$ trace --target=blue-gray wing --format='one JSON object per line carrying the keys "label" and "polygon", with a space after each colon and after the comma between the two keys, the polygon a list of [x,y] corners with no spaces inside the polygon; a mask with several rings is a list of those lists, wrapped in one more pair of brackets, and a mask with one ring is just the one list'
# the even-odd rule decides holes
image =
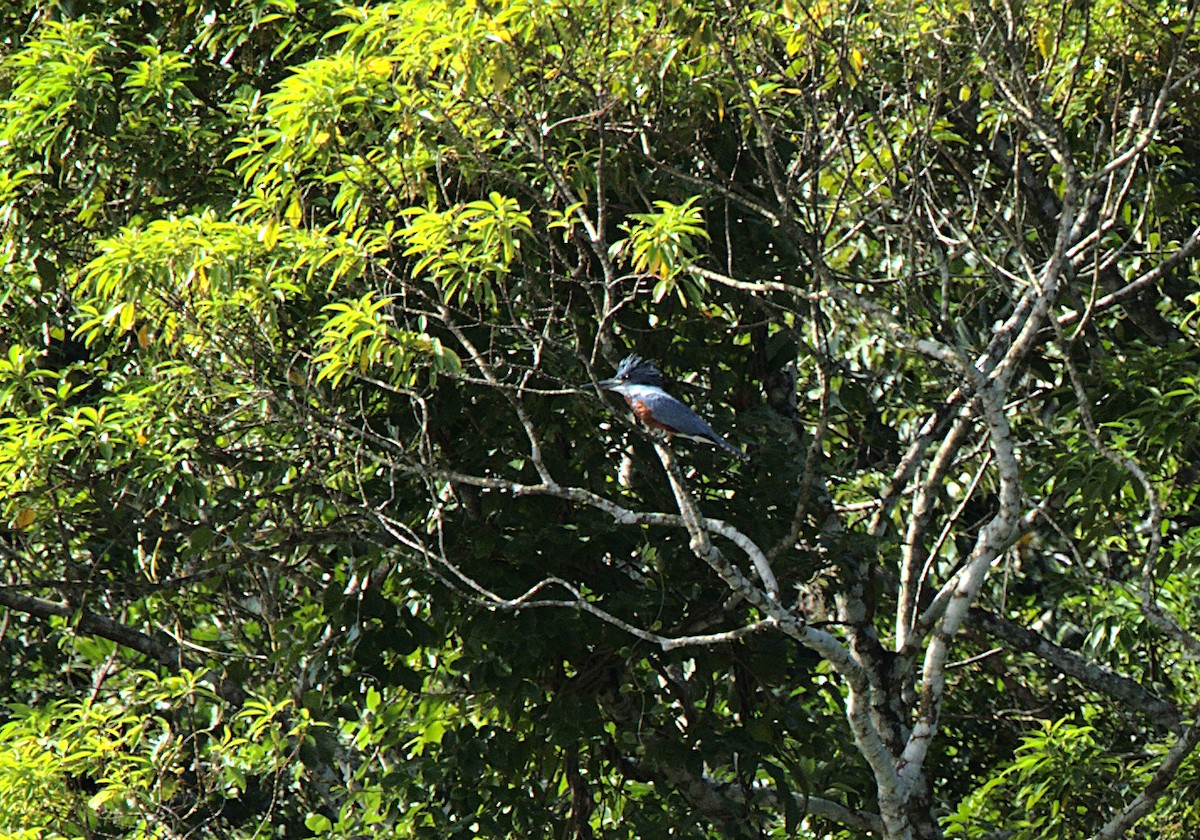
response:
{"label": "blue-gray wing", "polygon": [[725,440],[714,429],[687,406],[664,392],[655,391],[636,394],[636,400],[644,405],[654,422],[684,436],[706,440],[740,457],[745,457],[740,451]]}

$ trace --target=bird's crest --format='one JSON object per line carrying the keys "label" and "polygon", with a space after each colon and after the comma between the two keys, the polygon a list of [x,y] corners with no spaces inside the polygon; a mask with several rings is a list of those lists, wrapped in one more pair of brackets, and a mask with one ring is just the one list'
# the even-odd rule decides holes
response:
{"label": "bird's crest", "polygon": [[615,372],[614,379],[639,384],[662,387],[664,383],[660,372],[654,364],[636,355],[629,355],[620,362]]}

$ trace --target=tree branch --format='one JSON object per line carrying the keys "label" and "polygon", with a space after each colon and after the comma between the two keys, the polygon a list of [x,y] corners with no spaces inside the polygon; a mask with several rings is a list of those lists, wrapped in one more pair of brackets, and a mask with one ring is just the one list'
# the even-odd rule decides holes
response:
{"label": "tree branch", "polygon": [[1152,809],[1155,803],[1167,789],[1183,762],[1200,742],[1200,725],[1193,723],[1168,751],[1157,771],[1141,793],[1115,817],[1093,836],[1093,840],[1116,840]]}
{"label": "tree branch", "polygon": [[174,672],[185,670],[202,673],[202,679],[210,684],[218,695],[233,706],[241,706],[247,696],[241,685],[224,677],[185,656],[181,647],[161,632],[147,634],[81,607],[0,589],[0,607],[44,619],[59,617],[69,619],[77,632],[104,638],[143,654]]}
{"label": "tree branch", "polygon": [[979,607],[970,610],[968,622],[990,636],[1006,643],[1011,649],[1032,654],[1064,674],[1077,680],[1088,688],[1122,703],[1128,710],[1145,714],[1156,725],[1179,734],[1183,729],[1182,715],[1175,705],[1162,699],[1132,679],[1116,674],[1075,652],[1057,645],[1036,632]]}

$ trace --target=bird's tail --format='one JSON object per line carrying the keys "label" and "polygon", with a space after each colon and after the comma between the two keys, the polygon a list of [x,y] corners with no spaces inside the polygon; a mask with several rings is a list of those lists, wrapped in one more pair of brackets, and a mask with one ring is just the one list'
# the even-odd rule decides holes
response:
{"label": "bird's tail", "polygon": [[745,453],[730,443],[719,435],[714,435],[711,440],[719,447],[740,460],[745,461],[749,461],[749,456]]}

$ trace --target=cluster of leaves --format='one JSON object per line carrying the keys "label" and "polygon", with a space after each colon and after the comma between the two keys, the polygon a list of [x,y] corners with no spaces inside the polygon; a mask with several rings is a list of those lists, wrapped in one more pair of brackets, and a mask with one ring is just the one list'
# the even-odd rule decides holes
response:
{"label": "cluster of leaves", "polygon": [[[291,790],[293,799],[303,797],[303,764],[294,758],[315,743],[313,720],[286,700],[276,703],[253,699],[231,714],[210,689],[187,672],[165,678],[149,672],[133,672],[118,692],[48,702],[36,708],[10,703],[9,718],[0,731],[6,749],[0,757],[0,825],[8,836],[35,838],[45,836],[89,836],[117,831],[128,837],[156,837],[162,824],[201,826],[214,823],[254,830],[260,825],[298,820],[292,802],[271,803],[274,789]],[[114,645],[100,645],[80,640],[80,654],[100,662],[111,658]]]}

